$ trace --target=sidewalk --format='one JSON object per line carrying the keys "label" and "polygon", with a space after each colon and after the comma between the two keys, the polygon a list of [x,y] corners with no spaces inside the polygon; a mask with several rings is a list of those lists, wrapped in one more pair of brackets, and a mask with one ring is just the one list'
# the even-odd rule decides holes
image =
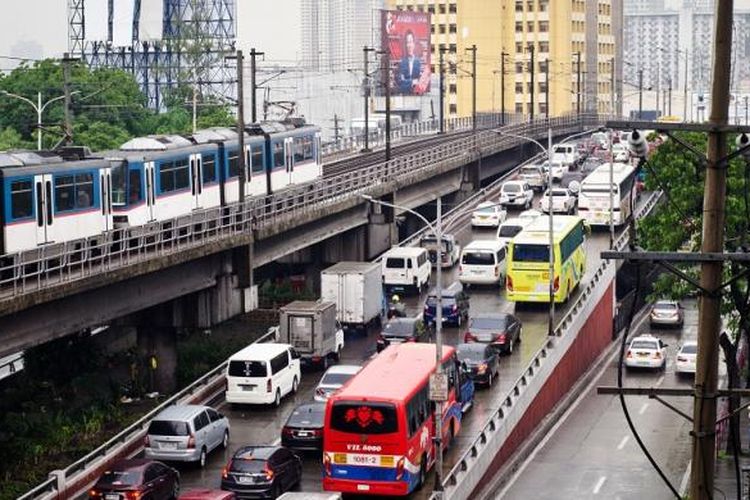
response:
{"label": "sidewalk", "polygon": [[[717,458],[715,473],[715,489],[717,493],[720,492],[724,495],[715,495],[715,498],[721,497],[722,498],[732,499],[737,498],[737,492],[738,486],[735,473],[734,460],[731,454],[723,458]],[[740,468],[740,481],[743,481],[743,467],[750,468],[750,455],[747,455],[747,450],[743,445],[743,449],[746,454],[739,456]],[[740,440],[747,441],[744,437]]]}

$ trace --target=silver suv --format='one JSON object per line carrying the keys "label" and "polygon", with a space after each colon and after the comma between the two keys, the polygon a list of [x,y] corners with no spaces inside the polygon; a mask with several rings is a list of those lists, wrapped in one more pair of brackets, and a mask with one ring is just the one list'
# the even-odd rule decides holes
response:
{"label": "silver suv", "polygon": [[225,449],[228,445],[229,435],[229,423],[226,417],[209,406],[189,405],[175,405],[164,410],[151,421],[145,440],[145,457],[149,459],[185,462],[198,462],[201,467],[205,466],[207,454],[219,446]]}

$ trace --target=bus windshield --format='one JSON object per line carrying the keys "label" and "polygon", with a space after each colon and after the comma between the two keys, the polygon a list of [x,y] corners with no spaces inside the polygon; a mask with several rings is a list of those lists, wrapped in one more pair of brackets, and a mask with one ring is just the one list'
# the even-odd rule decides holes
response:
{"label": "bus windshield", "polygon": [[549,262],[549,246],[542,244],[515,244],[513,247],[513,262]]}
{"label": "bus windshield", "polygon": [[330,420],[332,429],[341,432],[355,434],[370,434],[368,435],[395,433],[399,430],[396,406],[390,403],[336,402],[333,406]]}

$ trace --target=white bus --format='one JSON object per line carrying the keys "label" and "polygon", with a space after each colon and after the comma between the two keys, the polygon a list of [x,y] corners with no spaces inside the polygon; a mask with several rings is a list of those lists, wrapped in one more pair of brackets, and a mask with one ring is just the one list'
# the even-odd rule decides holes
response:
{"label": "white bus", "polygon": [[[578,198],[578,214],[582,217],[591,225],[610,225],[610,163],[606,163],[599,166],[582,181]],[[612,187],[614,202],[612,210],[615,225],[620,225],[626,222],[631,214],[631,195],[635,205],[636,189],[636,168],[623,163],[613,163],[612,168]]]}

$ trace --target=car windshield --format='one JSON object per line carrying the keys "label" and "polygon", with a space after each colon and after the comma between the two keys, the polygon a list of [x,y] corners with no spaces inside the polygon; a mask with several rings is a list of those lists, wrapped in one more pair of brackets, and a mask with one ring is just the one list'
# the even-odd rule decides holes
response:
{"label": "car windshield", "polygon": [[299,407],[293,411],[288,420],[286,425],[299,426],[322,425],[325,413],[325,404],[318,405],[306,405]]}
{"label": "car windshield", "polygon": [[520,171],[522,175],[540,175],[540,172],[537,167],[523,167]]}
{"label": "car windshield", "polygon": [[492,214],[495,210],[495,206],[493,205],[489,205],[487,206],[481,206],[477,207],[476,212],[487,214]]}
{"label": "car windshield", "polygon": [[167,436],[185,436],[189,435],[189,430],[186,422],[178,421],[155,420],[150,423],[148,431],[148,435]]}
{"label": "car windshield", "polygon": [[133,486],[141,483],[141,476],[139,472],[133,471],[106,471],[101,477],[97,483],[101,486]]}
{"label": "car windshield", "polygon": [[695,344],[684,344],[681,350],[681,353],[686,354],[696,354],[697,352],[697,345]]}
{"label": "car windshield", "polygon": [[521,189],[520,185],[516,184],[504,184],[502,190],[505,192],[517,192],[521,191]]}
{"label": "car windshield", "polygon": [[482,361],[485,359],[484,353],[485,349],[484,345],[478,344],[480,345],[476,345],[459,346],[457,350],[457,356],[460,361],[471,361],[475,362]]}
{"label": "car windshield", "polygon": [[634,340],[631,344],[631,349],[644,349],[657,350],[658,348],[656,341],[644,340]]}
{"label": "car windshield", "polygon": [[668,303],[657,303],[653,306],[655,310],[664,311],[674,311],[678,309],[678,307],[676,304]]}
{"label": "car windshield", "polygon": [[338,386],[342,385],[351,378],[354,374],[346,373],[326,373],[320,381],[320,385],[327,385]]}
{"label": "car windshield", "polygon": [[518,234],[518,233],[522,231],[523,227],[514,225],[504,225],[499,228],[498,235],[500,237],[507,237],[511,238]]}
{"label": "car windshield", "polygon": [[473,265],[494,265],[494,254],[488,251],[484,252],[478,251],[465,251],[462,257],[462,264]]}
{"label": "car windshield", "polygon": [[266,363],[261,361],[239,360],[234,360],[229,362],[229,376],[240,377],[267,377],[267,370]]}
{"label": "car windshield", "polygon": [[483,329],[490,330],[501,329],[505,328],[507,322],[507,318],[503,316],[495,318],[479,317],[472,318],[468,329]]}
{"label": "car windshield", "polygon": [[386,268],[396,268],[401,269],[405,267],[405,262],[403,258],[387,258],[386,261]]}
{"label": "car windshield", "polygon": [[258,459],[232,459],[231,464],[230,471],[234,472],[247,473],[256,473],[263,472],[266,464],[266,460]]}
{"label": "car windshield", "polygon": [[407,337],[412,335],[414,330],[413,326],[414,322],[397,321],[393,321],[386,324],[383,330],[383,334],[387,336]]}

